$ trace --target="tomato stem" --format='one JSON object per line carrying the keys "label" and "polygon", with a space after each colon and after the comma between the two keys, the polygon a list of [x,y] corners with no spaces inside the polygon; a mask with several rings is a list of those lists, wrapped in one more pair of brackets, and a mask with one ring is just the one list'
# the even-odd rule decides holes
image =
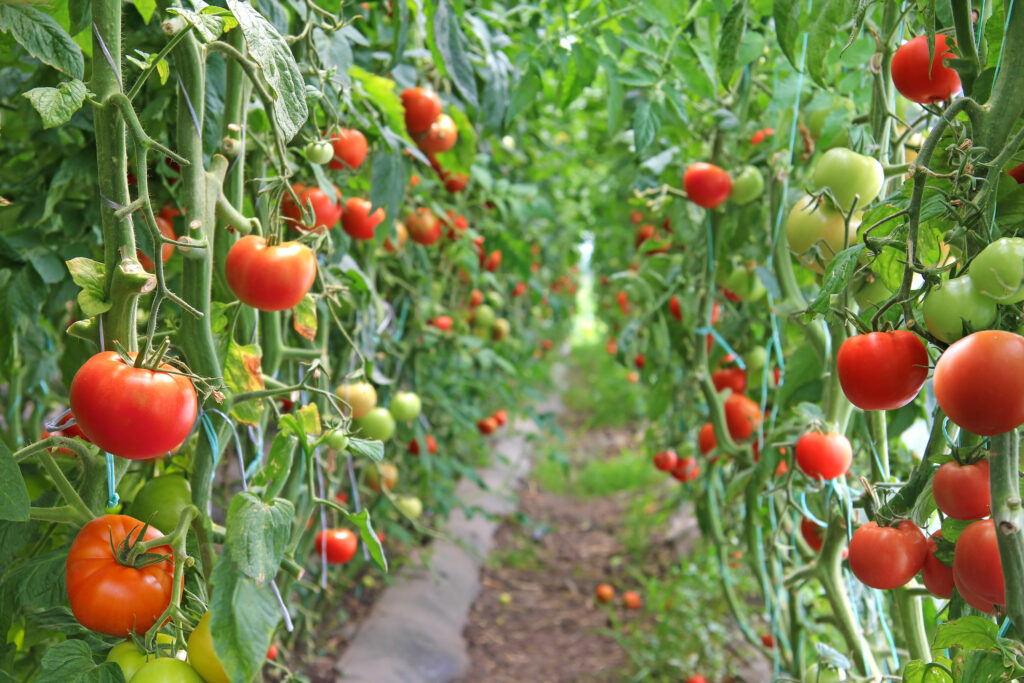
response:
{"label": "tomato stem", "polygon": [[[75,442],[75,440],[61,437],[50,437],[24,449],[18,453],[31,449],[36,448],[36,454],[40,463],[47,472],[61,494],[67,502],[69,507],[74,513],[73,521],[83,525],[95,517],[77,491],[71,484],[48,449],[48,444],[55,444],[64,445],[68,442]],[[81,443],[76,443],[75,446],[81,447]]]}
{"label": "tomato stem", "polygon": [[1019,438],[1015,429],[991,437],[992,450],[989,455],[990,467],[990,485],[992,518],[995,523],[1000,557],[1005,583],[1005,610],[1018,632],[1024,631],[1024,507],[1021,499],[1019,479]]}
{"label": "tomato stem", "polygon": [[886,411],[882,410],[867,411],[868,430],[872,441],[873,447],[870,459],[872,480],[876,482],[887,482],[890,477],[889,455],[888,444]]}
{"label": "tomato stem", "polygon": [[893,599],[899,615],[904,637],[911,657],[926,663],[931,661],[931,651],[923,617],[921,598],[904,587],[893,590]]}

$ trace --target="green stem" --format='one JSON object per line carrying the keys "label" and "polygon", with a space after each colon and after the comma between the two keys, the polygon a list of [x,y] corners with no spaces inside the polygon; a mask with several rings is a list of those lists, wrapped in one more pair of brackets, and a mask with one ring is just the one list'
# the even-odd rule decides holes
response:
{"label": "green stem", "polygon": [[1024,111],[1024,89],[1021,85],[1021,75],[1024,71],[1024,7],[1019,3],[1011,4],[1002,46],[1002,53],[999,72],[994,82],[991,95],[985,106],[985,112],[983,125],[974,129],[977,142],[987,149],[987,157],[994,157],[1010,136],[1014,127]]}
{"label": "green stem", "polygon": [[964,95],[969,97],[972,95],[974,83],[980,71],[980,61],[975,40],[972,4],[969,0],[949,0],[956,34],[956,45],[961,57],[961,62],[956,69],[959,75]]}
{"label": "green stem", "polygon": [[990,437],[992,449],[989,455],[990,473],[991,513],[996,527],[998,544],[1005,585],[1005,612],[1019,632],[1024,631],[1024,532],[1024,508],[1020,494],[1019,473],[1019,440],[1016,430]]}
{"label": "green stem", "polygon": [[873,482],[888,482],[890,475],[889,456],[887,434],[887,427],[886,412],[881,410],[867,412],[868,427],[875,451],[871,454],[871,474]]}
{"label": "green stem", "polygon": [[[39,462],[47,472],[70,508],[75,512],[77,522],[84,524],[93,519],[93,513],[84,502],[78,492],[71,484],[48,450],[44,448],[37,452]],[[39,443],[45,443],[53,439],[57,439],[61,437],[52,437]]]}
{"label": "green stem", "polygon": [[896,608],[899,613],[904,636],[910,655],[913,659],[925,662],[931,662],[931,654],[921,606],[921,598],[904,588],[899,588],[893,591],[893,596]]}

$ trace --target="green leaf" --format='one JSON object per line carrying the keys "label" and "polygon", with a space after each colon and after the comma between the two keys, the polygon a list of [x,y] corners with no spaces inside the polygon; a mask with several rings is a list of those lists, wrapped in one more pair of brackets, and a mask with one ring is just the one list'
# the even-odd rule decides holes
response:
{"label": "green leaf", "polygon": [[166,12],[179,16],[192,26],[203,42],[214,42],[227,29],[227,18],[219,15],[198,12],[178,7],[168,7]]}
{"label": "green leaf", "polygon": [[363,509],[358,514],[345,513],[348,520],[359,529],[362,542],[369,551],[371,556],[381,569],[386,572],[388,571],[388,564],[379,539],[373,529],[368,509]]}
{"label": "green leaf", "polygon": [[348,449],[355,454],[367,457],[379,463],[383,461],[384,453],[384,446],[381,441],[373,440],[367,440],[353,437],[349,439]]}
{"label": "green leaf", "polygon": [[772,10],[776,32],[779,44],[784,54],[795,70],[802,70],[795,57],[796,42],[800,32],[799,18],[800,16],[801,0],[774,0]]}
{"label": "green leaf", "polygon": [[531,64],[527,71],[517,81],[512,91],[508,108],[505,118],[505,122],[508,126],[516,116],[535,103],[542,84],[541,77],[535,66]]}
{"label": "green leaf", "polygon": [[723,21],[721,35],[718,46],[718,61],[717,65],[720,83],[727,84],[731,78],[732,74],[735,69],[746,28],[746,0],[733,4]]}
{"label": "green leaf", "polygon": [[820,85],[827,89],[830,85],[825,81],[829,71],[834,65],[829,58],[829,52],[832,48],[833,40],[838,33],[838,27],[845,22],[849,14],[849,0],[825,0],[823,6],[815,6],[814,18],[808,34],[806,63],[808,71],[813,79]]}
{"label": "green leaf", "polygon": [[249,49],[249,56],[260,65],[262,74],[271,88],[274,99],[273,115],[286,141],[291,140],[306,121],[308,114],[305,95],[305,84],[298,66],[287,44],[274,26],[249,5],[241,0],[227,0],[228,7],[238,21]]}
{"label": "green leaf", "polygon": [[808,311],[823,314],[829,309],[831,296],[838,294],[848,288],[858,265],[858,260],[865,246],[862,242],[849,247],[836,254],[826,267],[821,288],[816,297],[809,305]]}
{"label": "green leaf", "polygon": [[458,14],[453,10],[446,0],[440,0],[433,14],[433,41],[442,58],[445,69],[464,101],[476,108],[479,98],[473,68],[466,50],[467,40],[460,27]]}
{"label": "green leaf", "polygon": [[139,13],[145,24],[148,24],[157,7],[155,0],[132,0],[133,5]]}
{"label": "green leaf", "polygon": [[903,673],[903,683],[953,683],[952,677],[939,667],[932,666],[930,667],[923,661],[916,660],[907,663]]}
{"label": "green leaf", "polygon": [[293,316],[293,328],[299,335],[311,341],[315,339],[317,331],[317,312],[315,300],[308,293],[294,308],[292,312]]}
{"label": "green leaf", "polygon": [[660,125],[660,121],[650,102],[644,101],[638,104],[633,116],[634,145],[636,154],[640,156],[654,140],[657,135]]}
{"label": "green leaf", "polygon": [[967,650],[993,650],[997,649],[998,625],[988,618],[975,616],[966,616],[941,625],[937,629],[932,647],[936,649],[945,648],[959,648]]}
{"label": "green leaf", "polygon": [[488,54],[486,61],[488,72],[483,94],[482,109],[482,119],[485,130],[493,132],[500,132],[503,127],[509,103],[509,67],[507,59],[503,53]]}
{"label": "green leaf", "polygon": [[943,519],[942,528],[943,539],[951,543],[955,543],[964,529],[976,520],[959,520],[949,517]]}
{"label": "green leaf", "polygon": [[602,56],[598,63],[605,72],[607,81],[607,101],[608,131],[615,131],[618,127],[622,112],[624,93],[619,77],[617,63],[610,56]]}
{"label": "green leaf", "polygon": [[379,207],[384,207],[386,219],[384,223],[386,229],[390,226],[398,215],[405,189],[406,180],[405,163],[400,151],[390,149],[385,146],[379,146],[374,153],[372,163],[372,176],[370,194],[370,200],[373,206],[372,211]]}
{"label": "green leaf", "polygon": [[[232,394],[236,394],[261,390],[265,388],[262,376],[261,365],[262,352],[259,345],[240,345],[230,339],[223,370],[225,383]],[[233,406],[230,415],[243,424],[254,425],[259,423],[263,413],[264,405],[262,399],[244,401]]]}
{"label": "green leaf", "polygon": [[104,264],[82,257],[77,257],[66,262],[69,271],[75,284],[82,288],[77,298],[79,304],[85,317],[93,317],[110,310],[112,303],[104,300],[103,294],[105,271]]}
{"label": "green leaf", "polygon": [[404,109],[400,97],[396,91],[397,85],[393,80],[372,74],[358,66],[352,66],[350,70],[351,75],[359,82],[374,104],[385,116],[389,128],[395,132],[402,132],[406,130],[404,120]]}
{"label": "green leaf", "polygon": [[304,434],[318,436],[323,430],[319,413],[319,409],[315,403],[310,403],[299,408],[295,413],[296,417],[301,423]]}
{"label": "green leaf", "polygon": [[19,467],[10,450],[4,442],[0,439],[0,480],[5,484],[0,489],[0,520],[16,522],[29,520],[30,501],[27,489]]}
{"label": "green leaf", "polygon": [[212,573],[211,580],[213,587],[210,605],[211,616],[210,625],[215,652],[232,682],[239,683],[250,681],[261,669],[281,614],[275,594],[269,584],[259,585],[236,567],[229,552],[223,552]]}
{"label": "green leaf", "polygon": [[92,648],[83,640],[65,640],[57,644],[46,648],[41,661],[39,675],[34,680],[38,683],[122,683],[124,679],[120,666],[114,662],[105,662],[97,666],[92,657]]}
{"label": "green leaf", "polygon": [[56,88],[44,87],[35,88],[23,93],[24,97],[28,98],[42,119],[44,128],[52,128],[67,122],[83,106],[87,93],[84,82],[77,80],[60,83]]}
{"label": "green leaf", "polygon": [[294,435],[279,432],[275,437],[271,445],[266,464],[261,468],[253,478],[251,483],[253,487],[266,487],[272,480],[281,487],[291,468],[295,449],[298,444],[298,440]]}
{"label": "green leaf", "polygon": [[294,506],[290,501],[278,498],[268,503],[249,492],[239,492],[231,500],[225,525],[226,550],[235,566],[260,586],[272,580],[277,573],[289,539],[294,512]]}
{"label": "green leaf", "polygon": [[84,75],[84,58],[80,48],[66,31],[50,16],[31,6],[20,4],[0,4],[0,31],[10,34],[33,57],[75,79],[82,79]]}
{"label": "green leaf", "polygon": [[330,33],[315,28],[314,32],[316,48],[321,60],[326,68],[336,70],[337,78],[346,86],[351,84],[350,70],[353,66],[354,57],[348,40],[341,31]]}

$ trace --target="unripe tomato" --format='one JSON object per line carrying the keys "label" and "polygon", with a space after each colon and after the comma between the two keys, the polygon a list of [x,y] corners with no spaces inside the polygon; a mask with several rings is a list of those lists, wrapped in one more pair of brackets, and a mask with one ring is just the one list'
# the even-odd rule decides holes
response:
{"label": "unripe tomato", "polygon": [[757,199],[762,195],[764,188],[764,179],[759,169],[754,166],[747,165],[740,172],[732,182],[732,186],[729,196],[729,200],[734,203],[740,205],[745,205]]}
{"label": "unripe tomato", "polygon": [[[295,203],[290,194],[285,194],[282,200],[281,207],[281,214],[291,226],[301,232],[330,229],[336,226],[342,214],[340,190],[335,186],[335,199],[333,200],[317,186],[307,186],[300,183],[292,184],[292,189],[296,194],[299,200],[299,205]],[[302,221],[302,215],[303,207],[311,206],[314,220],[311,224]]]}
{"label": "unripe tomato", "polygon": [[971,276],[963,275],[957,278],[944,281],[928,293],[922,306],[922,310],[928,330],[937,338],[948,343],[955,342],[963,336],[963,326],[965,322],[974,330],[984,330],[994,323],[997,317],[997,306],[996,302],[979,292]]}
{"label": "unripe tomato", "polygon": [[76,373],[70,388],[70,406],[79,427],[87,439],[109,453],[130,459],[148,459],[162,456],[180,446],[189,435],[198,413],[198,397],[190,379],[177,373],[177,369],[162,363],[158,371],[134,367],[124,362],[115,351],[95,353]]}
{"label": "unripe tomato", "polygon": [[325,442],[330,449],[340,452],[346,450],[349,444],[349,438],[343,429],[333,429],[326,434]]}
{"label": "unripe tomato", "polygon": [[656,453],[653,461],[656,468],[661,471],[670,472],[675,468],[678,462],[678,457],[675,451],[671,450],[667,450]]}
{"label": "unripe tomato", "polygon": [[497,318],[491,328],[491,336],[494,341],[502,341],[507,338],[510,333],[511,325],[507,319],[503,318]]}
{"label": "unripe tomato", "polygon": [[844,393],[853,405],[864,410],[894,410],[912,402],[926,382],[930,360],[923,342],[914,334],[904,329],[888,332],[873,332],[850,337],[843,342],[838,352],[836,361],[838,377]]}
{"label": "unripe tomato", "polygon": [[840,433],[826,433],[811,431],[804,434],[797,442],[795,449],[795,454],[797,463],[803,472],[812,478],[830,480],[844,476],[848,470],[852,461],[852,448],[848,439]]}
{"label": "unripe tomato", "polygon": [[761,424],[762,414],[758,404],[742,394],[733,393],[724,401],[724,410],[729,432],[732,438],[737,441],[746,441]]}
{"label": "unripe tomato", "polygon": [[[113,662],[119,665],[126,681],[131,681],[134,674],[148,662],[156,659],[158,655],[148,653],[140,649],[133,640],[126,640],[113,646],[106,656],[105,661]],[[174,636],[164,633],[158,633],[156,637],[156,648],[160,657],[169,657],[173,655],[172,650],[175,640]]]}
{"label": "unripe tomato", "polygon": [[442,106],[440,99],[436,93],[426,88],[417,87],[404,90],[401,95],[407,131],[412,134],[421,133],[428,130],[441,113]]}
{"label": "unripe tomato", "polygon": [[934,554],[937,547],[934,538],[942,538],[942,533],[940,529],[928,539],[929,550],[921,571],[922,580],[926,589],[937,597],[950,600],[954,586],[954,578],[952,568],[945,565]]}
{"label": "unripe tomato", "polygon": [[383,248],[387,253],[394,253],[403,249],[408,239],[409,234],[405,224],[397,220],[394,223],[396,235],[397,245],[391,241],[391,237],[385,237]]}
{"label": "unripe tomato", "polygon": [[458,131],[454,120],[446,114],[440,114],[425,133],[418,140],[418,147],[427,154],[438,154],[448,151],[456,144],[458,137]]}
{"label": "unripe tomato", "polygon": [[814,170],[814,182],[818,190],[829,188],[838,205],[845,213],[853,207],[856,198],[857,207],[863,209],[877,197],[884,182],[884,171],[880,162],[874,158],[856,153],[846,148],[839,147],[828,150],[819,160]]}
{"label": "unripe tomato", "polygon": [[978,292],[1001,304],[1013,304],[1024,300],[1024,238],[1014,237],[1003,237],[987,245],[971,262],[969,272]]}
{"label": "unripe tomato", "polygon": [[331,142],[333,149],[333,158],[329,164],[329,168],[337,170],[348,168],[353,169],[357,168],[363,163],[368,151],[367,141],[363,133],[358,130],[342,128],[331,136]]}
{"label": "unripe tomato", "polygon": [[202,617],[188,639],[188,661],[207,683],[230,683],[230,680],[215,652],[210,625],[212,613],[208,610]]}
{"label": "unripe tomato", "polygon": [[343,564],[348,562],[354,557],[358,544],[357,538],[353,532],[347,529],[329,529],[318,533],[315,542],[316,554],[325,554],[328,564]]}
{"label": "unripe tomato", "polygon": [[375,228],[384,220],[385,216],[383,208],[378,208],[371,213],[372,204],[369,200],[354,197],[347,200],[342,213],[342,228],[352,238],[358,240],[369,240],[374,238]]}
{"label": "unripe tomato", "polygon": [[808,667],[803,676],[803,683],[839,683],[848,679],[845,670],[832,668],[822,664],[814,663]]}
{"label": "unripe tomato", "polygon": [[953,567],[954,579],[957,588],[975,595],[987,606],[1005,604],[1005,585],[997,539],[997,532],[993,519],[985,519],[974,522],[962,531],[956,542]]}
{"label": "unripe tomato", "polygon": [[191,488],[185,477],[179,474],[165,474],[165,475],[151,479],[137,492],[126,512],[130,516],[143,521],[155,527],[169,532],[175,528],[183,510],[191,503]]}
{"label": "unripe tomato", "polygon": [[372,440],[387,441],[393,436],[396,428],[395,419],[387,409],[377,407],[372,409],[365,415],[357,420],[357,433],[360,438]]}
{"label": "unripe tomato", "polygon": [[[175,658],[163,657],[149,662],[136,671],[131,680],[131,683],[204,683],[204,677],[200,676],[194,668],[187,663]],[[205,678],[206,683],[220,683],[215,679]],[[229,680],[226,676],[223,681],[227,682]]]}
{"label": "unripe tomato", "polygon": [[422,515],[423,509],[422,501],[417,496],[397,496],[394,501],[396,507],[407,517],[414,520],[418,519]]}
{"label": "unripe tomato", "polygon": [[376,465],[371,464],[366,468],[365,480],[368,487],[372,490],[379,493],[385,490],[392,491],[399,477],[399,472],[397,467],[391,463],[381,463]]}
{"label": "unripe tomato", "polygon": [[297,242],[286,242],[270,247],[262,236],[246,235],[237,241],[228,252],[225,263],[225,269],[228,285],[240,301],[261,311],[277,311],[291,309],[301,301],[309,291],[316,277],[316,258],[311,249],[305,245]]}
{"label": "unripe tomato", "polygon": [[[806,124],[808,131],[819,149],[826,150],[837,147],[849,147],[849,120],[856,115],[856,106],[849,98],[837,97],[830,100],[827,105],[816,107],[806,112]],[[839,125],[827,126],[829,135],[825,138],[826,124],[830,119],[834,124],[838,121]]]}
{"label": "unripe tomato", "polygon": [[937,508],[949,517],[961,520],[969,520],[978,519],[989,515],[991,503],[989,479],[990,462],[986,457],[974,463],[966,465],[961,465],[954,461],[948,462],[939,467],[931,484]]}
{"label": "unripe tomato", "polygon": [[953,422],[971,433],[986,436],[1004,433],[1024,423],[1024,337],[1006,331],[983,331],[973,333],[950,346],[937,361],[933,377],[935,395],[940,407]]}
{"label": "unripe tomato", "polygon": [[716,165],[704,162],[697,162],[688,167],[684,174],[683,184],[689,199],[704,208],[710,209],[721,205],[729,196],[732,186],[732,181],[728,173]]}
{"label": "unripe tomato", "polygon": [[955,70],[944,65],[943,60],[957,57],[949,48],[956,45],[953,40],[942,34],[936,34],[934,46],[930,48],[927,35],[915,37],[898,48],[892,58],[891,69],[893,84],[902,95],[911,101],[924,104],[947,100],[962,87],[958,74]]}
{"label": "unripe tomato", "polygon": [[350,407],[352,419],[358,419],[364,417],[376,406],[377,396],[375,388],[366,381],[353,384],[339,386],[335,392],[338,397]]}
{"label": "unripe tomato", "polygon": [[327,140],[314,140],[307,144],[304,151],[310,162],[319,165],[324,165],[331,161],[334,156],[334,148],[331,142]]}
{"label": "unripe tomato", "polygon": [[410,422],[420,415],[422,406],[421,401],[417,394],[410,392],[397,392],[392,398],[389,408],[389,410],[396,421]]}
{"label": "unripe tomato", "polygon": [[854,532],[849,545],[849,562],[851,570],[858,579],[867,586],[880,589],[891,589],[905,585],[920,571],[929,552],[928,543],[920,529],[910,521],[904,520],[896,527],[880,527],[875,521],[864,524]]}
{"label": "unripe tomato", "polygon": [[595,590],[595,596],[598,603],[607,603],[614,599],[615,591],[611,584],[603,583],[597,586]]}
{"label": "unripe tomato", "polygon": [[[860,215],[851,216],[850,225],[846,226],[843,215],[823,204],[819,206],[814,198],[808,195],[797,200],[787,217],[786,230],[790,248],[804,266],[821,274],[826,266],[838,252],[848,246],[855,244],[857,240],[856,232],[860,222]],[[820,253],[816,253],[815,246]]]}
{"label": "unripe tomato", "polygon": [[476,307],[473,312],[472,318],[474,326],[488,330],[491,329],[496,320],[496,316],[493,309],[489,305],[483,304]]}

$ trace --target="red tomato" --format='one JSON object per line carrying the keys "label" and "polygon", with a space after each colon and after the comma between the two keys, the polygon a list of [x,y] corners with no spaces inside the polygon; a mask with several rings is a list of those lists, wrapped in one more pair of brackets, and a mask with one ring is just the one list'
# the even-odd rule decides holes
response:
{"label": "red tomato", "polygon": [[635,247],[638,248],[646,241],[654,237],[655,235],[655,226],[650,224],[643,224],[636,230],[635,241]]}
{"label": "red tomato", "polygon": [[712,451],[717,445],[717,441],[714,432],[714,428],[712,423],[707,423],[701,427],[698,437],[698,446],[701,453],[705,455]]}
{"label": "red tomato", "polygon": [[453,321],[450,316],[442,315],[433,319],[430,323],[441,331],[447,331],[452,327]]}
{"label": "red tomato", "polygon": [[643,369],[645,365],[646,361],[644,354],[637,354],[634,359],[634,363],[638,369]]}
{"label": "red tomato", "polygon": [[[45,439],[54,435],[70,438],[79,438],[89,443],[89,439],[82,433],[76,422],[76,424],[57,430],[56,432],[42,431],[40,438]],[[66,424],[74,419],[73,413],[69,413],[59,420],[56,426],[59,427]],[[70,449],[66,448],[60,448],[56,449],[51,449],[51,452],[68,455],[76,455],[76,453]]]}
{"label": "red tomato", "polygon": [[941,408],[952,421],[967,431],[980,435],[994,435],[1009,431],[1024,423],[1024,337],[1013,333],[995,330],[987,330],[974,333],[955,342],[943,352],[935,366],[933,381],[936,398]]}
{"label": "red tomato", "polygon": [[823,545],[823,539],[820,534],[820,528],[817,524],[806,518],[802,518],[800,524],[800,531],[802,536],[810,548],[816,552],[820,552]]}
{"label": "red tomato", "polygon": [[707,679],[700,675],[694,675],[689,678],[686,683],[708,683]]}
{"label": "red tomato", "polygon": [[962,593],[966,591],[975,595],[983,601],[985,605],[1003,605],[1005,601],[1005,586],[997,540],[995,524],[991,518],[974,522],[962,531],[956,542],[953,567],[955,584]]}
{"label": "red tomato", "polygon": [[619,306],[620,310],[623,315],[628,315],[629,310],[628,299],[628,294],[624,291],[619,291],[616,297],[618,306]]}
{"label": "red tomato", "polygon": [[611,338],[606,344],[606,350],[609,355],[616,355],[618,350],[617,343],[617,339]]}
{"label": "red tomato", "polygon": [[721,317],[721,307],[717,301],[713,303],[710,322],[713,326],[718,323]]}
{"label": "red tomato", "polygon": [[177,369],[162,363],[158,371],[134,367],[125,363],[115,351],[95,353],[76,373],[70,388],[70,406],[79,427],[87,439],[107,452],[129,459],[147,459],[161,456],[181,445],[188,436],[197,417],[198,403],[196,391],[188,377],[176,373]]}
{"label": "red tomato", "polygon": [[[176,235],[173,229],[172,216],[181,214],[177,210],[167,206],[159,214],[155,216],[155,220],[160,233],[167,238],[176,239]],[[148,272],[153,272],[155,267],[155,262],[138,248],[136,254],[139,261],[143,268]],[[161,247],[161,259],[165,264],[173,254],[174,250],[174,245],[170,244],[163,244]]]}
{"label": "red tomato", "polygon": [[743,394],[733,393],[725,400],[724,407],[725,415],[729,432],[732,438],[737,441],[746,441],[761,424],[762,414],[758,404]]}
{"label": "red tomato", "polygon": [[442,175],[442,179],[445,183],[446,190],[450,193],[458,193],[465,189],[469,179],[469,175],[462,173],[455,173],[453,174],[446,171]]}
{"label": "red tomato", "polygon": [[354,239],[361,240],[373,240],[375,228],[384,220],[385,216],[383,208],[378,208],[371,214],[372,203],[365,199],[354,197],[347,200],[342,213],[342,225],[345,232]]}
{"label": "red tomato", "polygon": [[481,418],[477,423],[478,431],[484,435],[488,435],[494,432],[498,426],[497,422],[493,417]]}
{"label": "red tomato", "polygon": [[738,394],[743,392],[747,385],[747,374],[745,370],[738,368],[719,369],[712,373],[712,381],[717,392],[721,392],[727,388],[731,389],[733,393]]}
{"label": "red tomato", "polygon": [[732,302],[738,302],[742,301],[741,297],[733,292],[723,287],[721,290],[724,297],[728,300]]}
{"label": "red tomato", "polygon": [[[158,546],[148,552],[167,559],[136,568],[122,564],[122,543],[128,538],[132,544],[138,540],[145,523],[125,515],[105,515],[92,520],[79,531],[69,551],[66,563],[66,586],[71,609],[76,619],[86,628],[112,636],[125,637],[132,633],[144,634],[171,603],[173,583],[173,555],[170,546]],[[164,536],[162,532],[149,526],[141,540],[150,541]]]}
{"label": "red tomato", "polygon": [[368,149],[367,140],[361,131],[353,129],[346,129],[342,128],[329,138],[334,150],[334,158],[329,163],[329,168],[339,170],[347,168],[354,169],[359,167],[363,162],[367,154]]}
{"label": "red tomato", "polygon": [[526,284],[523,282],[518,282],[515,287],[512,294],[513,297],[517,298],[523,295],[526,291]]}
{"label": "red tomato", "polygon": [[953,569],[945,565],[934,556],[937,545],[934,539],[943,537],[940,529],[928,539],[929,552],[926,556],[921,572],[924,585],[927,590],[937,597],[945,599],[951,598],[954,585]]}
{"label": "red tomato", "polygon": [[760,638],[762,643],[764,647],[769,649],[773,649],[775,644],[774,637],[770,634],[762,634]]}
{"label": "red tomato", "polygon": [[637,211],[633,211],[630,215],[631,220],[633,224],[637,224],[641,222],[643,218],[642,212]]}
{"label": "red tomato", "polygon": [[898,48],[892,58],[891,69],[893,83],[898,91],[909,100],[919,103],[932,103],[947,100],[962,87],[956,70],[943,65],[943,60],[957,57],[950,49],[956,43],[950,38],[939,33],[935,37],[934,53],[930,54],[928,37],[924,35],[913,38]]}
{"label": "red tomato", "polygon": [[482,304],[484,300],[483,293],[478,289],[472,289],[469,304],[469,308],[474,308]]}
{"label": "red tomato", "polygon": [[496,421],[499,426],[504,426],[507,422],[507,411],[504,409],[498,409],[492,416]]}
{"label": "red tomato", "polygon": [[755,146],[761,143],[767,137],[774,135],[774,129],[770,128],[765,128],[759,130],[755,132],[750,141],[751,146]]}
{"label": "red tomato", "polygon": [[268,649],[266,656],[267,659],[271,661],[276,659],[278,652],[278,648],[276,644],[272,643]]}
{"label": "red tomato", "polygon": [[406,225],[411,239],[419,244],[428,246],[433,244],[439,240],[442,233],[440,221],[428,207],[418,207],[406,220]]}
{"label": "red tomato", "polygon": [[310,248],[298,242],[286,242],[270,247],[262,236],[248,235],[238,240],[229,250],[225,263],[226,278],[232,291],[243,303],[263,311],[277,311],[290,309],[297,305],[309,291],[316,277],[317,264],[315,256]]}
{"label": "red tomato", "polygon": [[406,126],[409,133],[421,133],[428,130],[441,113],[442,106],[440,99],[436,93],[426,88],[417,87],[408,89],[402,92],[401,97],[403,106]]}
{"label": "red tomato", "polygon": [[797,463],[803,472],[813,478],[827,480],[839,478],[846,474],[852,461],[852,448],[848,439],[840,433],[825,433],[812,431],[804,434],[797,442],[795,449],[795,454]]}
{"label": "red tomato", "polygon": [[[437,452],[438,446],[436,439],[430,435],[425,435],[424,440],[429,454],[434,454]],[[409,444],[408,451],[410,454],[418,456],[421,451],[418,439],[412,439]]]}
{"label": "red tomato", "polygon": [[700,471],[699,466],[695,458],[691,457],[679,458],[677,463],[671,474],[674,478],[682,482],[687,482],[697,478]]}
{"label": "red tomato", "polygon": [[604,583],[597,586],[595,590],[595,596],[597,601],[601,603],[606,603],[611,601],[614,597],[615,592],[613,587],[606,583]]}
{"label": "red tomato", "polygon": [[892,410],[910,403],[917,396],[927,379],[929,359],[926,349],[920,338],[905,329],[888,332],[874,332],[853,336],[843,342],[837,354],[837,370],[840,383],[845,394],[852,404],[864,410]]}
{"label": "red tomato", "polygon": [[458,131],[454,120],[446,114],[440,114],[423,135],[418,140],[418,147],[427,154],[438,154],[448,151],[457,143]]}
{"label": "red tomato", "polygon": [[354,533],[347,529],[328,529],[319,533],[316,538],[315,545],[317,554],[326,554],[326,559],[329,564],[341,564],[349,562],[355,555],[358,543],[357,539]]}
{"label": "red tomato", "polygon": [[697,162],[688,167],[684,174],[683,182],[685,190],[690,200],[704,208],[710,209],[721,205],[728,197],[731,191],[732,181],[728,173],[714,164],[703,162]]}
{"label": "red tomato", "polygon": [[500,250],[496,250],[489,253],[483,264],[484,271],[492,272],[496,271],[500,266],[502,258],[502,253]]}
{"label": "red tomato", "polygon": [[677,296],[672,296],[668,302],[668,307],[671,315],[678,321],[682,321],[682,316],[681,307]]}
{"label": "red tomato", "polygon": [[[282,200],[281,209],[282,216],[295,228],[301,232],[310,231],[319,231],[332,228],[336,226],[341,216],[341,192],[334,186],[336,202],[333,200],[317,186],[307,186],[300,183],[292,184],[292,189],[298,197],[300,204],[296,205],[290,194],[285,194]],[[314,220],[312,225],[302,222],[302,208],[308,205],[312,206]]]}
{"label": "red tomato", "polygon": [[946,515],[955,519],[964,520],[978,519],[989,515],[991,502],[989,483],[989,460],[985,458],[968,465],[960,465],[954,461],[948,462],[939,467],[934,476],[932,484],[933,493],[937,507]]}
{"label": "red tomato", "polygon": [[1007,174],[1014,178],[1015,181],[1019,184],[1024,183],[1024,162],[1007,171]]}
{"label": "red tomato", "polygon": [[678,457],[675,451],[671,450],[667,450],[656,453],[653,461],[656,468],[661,471],[672,472],[678,463]]}
{"label": "red tomato", "polygon": [[642,603],[640,595],[635,591],[627,591],[623,593],[623,604],[627,609],[634,610],[640,609]]}
{"label": "red tomato", "polygon": [[420,179],[417,173],[412,173],[409,181],[410,187],[415,188],[419,185]]}
{"label": "red tomato", "polygon": [[854,532],[849,545],[849,562],[852,572],[862,583],[873,588],[890,589],[905,585],[920,571],[929,552],[927,541],[920,529],[908,520],[904,520],[896,527],[880,527],[876,522],[870,522],[860,527]]}

